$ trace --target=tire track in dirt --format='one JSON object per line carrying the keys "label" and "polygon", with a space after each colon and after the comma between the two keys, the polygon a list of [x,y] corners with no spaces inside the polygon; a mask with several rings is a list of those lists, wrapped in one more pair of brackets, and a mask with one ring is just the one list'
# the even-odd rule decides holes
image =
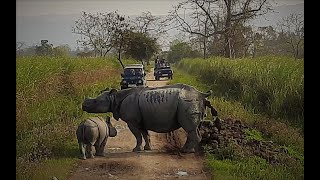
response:
{"label": "tire track in dirt", "polygon": [[[105,150],[107,153],[106,157],[95,157],[94,159],[80,160],[77,166],[70,176],[68,180],[82,180],[119,179],[123,180],[130,179],[134,180],[165,179],[189,179],[202,180],[211,179],[210,172],[204,167],[204,157],[198,153],[188,154],[182,154],[178,152],[186,140],[186,132],[181,128],[169,133],[158,133],[149,131],[152,151],[132,152],[132,149],[136,146],[136,141],[125,122],[121,120],[117,121],[113,119],[112,122],[118,132],[116,137],[109,138]],[[168,81],[164,78],[159,81],[154,81],[153,70],[147,74],[147,86],[152,87],[157,87],[166,85]],[[178,172],[187,172],[186,176],[177,175]]]}

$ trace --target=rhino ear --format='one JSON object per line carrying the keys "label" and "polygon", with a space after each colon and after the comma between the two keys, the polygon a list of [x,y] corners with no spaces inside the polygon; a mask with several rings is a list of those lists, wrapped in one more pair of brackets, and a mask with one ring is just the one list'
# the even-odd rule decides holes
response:
{"label": "rhino ear", "polygon": [[[112,114],[113,112],[113,116],[117,121],[120,117],[120,106],[122,102],[128,95],[134,91],[135,91],[135,88],[130,88],[132,89],[119,91],[117,92],[115,89],[114,94],[114,98],[115,96],[113,106],[114,106],[113,109]],[[110,93],[111,95],[112,91],[111,89]],[[115,93],[116,92],[118,93]]]}
{"label": "rhino ear", "polygon": [[109,95],[112,95],[118,91],[115,89],[111,89],[109,93]]}

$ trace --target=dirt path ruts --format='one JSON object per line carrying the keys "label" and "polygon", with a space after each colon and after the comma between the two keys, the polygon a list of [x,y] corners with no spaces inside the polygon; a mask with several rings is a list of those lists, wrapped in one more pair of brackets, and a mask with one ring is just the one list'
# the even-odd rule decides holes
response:
{"label": "dirt path ruts", "polygon": [[[77,168],[74,170],[69,179],[72,180],[119,179],[127,180],[126,179],[142,180],[155,179],[195,179],[200,180],[207,179],[211,179],[211,174],[204,169],[204,157],[196,153],[190,154],[182,154],[177,151],[184,143],[186,139],[186,134],[182,128],[179,129],[170,133],[156,133],[149,130],[152,148],[152,151],[132,152],[132,150],[136,144],[135,138],[128,128],[126,123],[121,120],[117,121],[113,119],[112,122],[117,129],[118,133],[116,137],[109,138],[107,143],[106,150],[107,154],[106,157],[96,157],[93,159],[81,160]],[[154,81],[153,70],[147,74],[147,86],[152,87],[157,87],[166,85],[167,82],[166,77],[159,81]],[[186,172],[187,174],[181,175]]]}

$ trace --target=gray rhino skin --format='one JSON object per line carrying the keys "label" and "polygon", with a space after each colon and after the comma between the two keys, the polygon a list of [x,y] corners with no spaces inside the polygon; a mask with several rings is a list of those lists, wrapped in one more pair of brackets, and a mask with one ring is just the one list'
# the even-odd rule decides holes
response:
{"label": "gray rhino skin", "polygon": [[154,88],[150,87],[141,87],[122,90],[118,91],[114,89],[104,92],[97,97],[92,99],[85,99],[82,105],[83,110],[89,113],[101,113],[112,112],[115,119],[118,120],[120,118],[127,123],[129,128],[136,138],[137,143],[133,151],[142,151],[142,137],[144,138],[145,142],[144,150],[151,150],[150,139],[147,129],[159,133],[167,133],[182,127],[187,133],[187,139],[182,150],[184,152],[195,152],[195,150],[201,140],[201,136],[198,129],[198,125],[203,119],[205,115],[207,97],[211,95],[212,91],[205,93],[198,91],[194,87],[183,84],[176,84],[162,87],[158,87]]}
{"label": "gray rhino skin", "polygon": [[117,131],[116,130],[112,125],[108,116],[106,122],[102,120],[98,119],[87,119],[80,123],[77,129],[76,133],[79,146],[80,154],[80,159],[85,159],[87,158],[85,157],[94,158],[93,152],[92,150],[92,146],[94,146],[96,151],[96,156],[105,156],[104,151],[104,150],[108,137],[113,137],[117,135]]}

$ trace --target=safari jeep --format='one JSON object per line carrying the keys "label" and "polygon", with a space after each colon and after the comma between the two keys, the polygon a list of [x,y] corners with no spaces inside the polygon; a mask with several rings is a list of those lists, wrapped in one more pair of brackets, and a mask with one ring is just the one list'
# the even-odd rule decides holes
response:
{"label": "safari jeep", "polygon": [[144,87],[146,86],[146,80],[145,78],[146,74],[144,68],[145,67],[141,64],[131,64],[126,66],[125,67],[123,73],[121,73],[121,75],[122,79],[120,83],[121,89],[125,89],[135,87],[141,86]]}
{"label": "safari jeep", "polygon": [[157,63],[159,64],[155,64],[154,73],[155,80],[160,80],[161,77],[168,77],[168,79],[173,79],[173,71],[168,63]]}

